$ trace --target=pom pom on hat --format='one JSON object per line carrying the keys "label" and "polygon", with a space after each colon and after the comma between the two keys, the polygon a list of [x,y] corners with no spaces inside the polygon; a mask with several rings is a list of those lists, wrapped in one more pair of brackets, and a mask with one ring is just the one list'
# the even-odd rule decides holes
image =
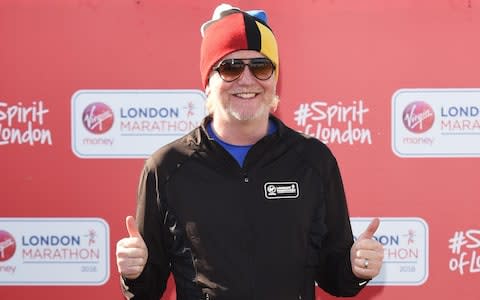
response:
{"label": "pom pom on hat", "polygon": [[230,6],[232,5],[226,4],[220,4],[220,5],[216,7],[213,13],[212,18],[212,19],[202,24],[201,28],[200,29],[202,37],[202,39],[205,35],[205,31],[207,28],[209,26],[215,22],[221,19],[221,18],[234,13],[241,12],[240,8],[234,7]]}
{"label": "pom pom on hat", "polygon": [[216,63],[225,56],[237,50],[255,50],[261,53],[271,60],[276,65],[276,71],[275,76],[278,77],[278,66],[279,62],[277,42],[273,33],[267,22],[267,14],[262,10],[243,11],[237,8],[227,4],[221,4],[215,9],[211,19],[203,24],[200,30],[203,38],[201,47],[200,62],[200,69],[203,86],[207,87],[209,75]]}

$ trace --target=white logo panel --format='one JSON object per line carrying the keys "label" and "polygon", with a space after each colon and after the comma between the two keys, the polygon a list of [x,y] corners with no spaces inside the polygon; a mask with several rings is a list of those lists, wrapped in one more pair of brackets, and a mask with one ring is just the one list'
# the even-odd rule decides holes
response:
{"label": "white logo panel", "polygon": [[[384,262],[380,274],[371,281],[368,285],[377,285],[414,286],[421,285],[428,279],[429,236],[428,225],[422,218],[381,218],[379,227],[374,236],[374,238],[382,244],[384,248]],[[351,218],[352,229],[355,239],[365,230],[372,219],[370,218]]]}
{"label": "white logo panel", "polygon": [[399,89],[392,97],[392,149],[395,154],[401,157],[480,157],[480,89]]}
{"label": "white logo panel", "polygon": [[0,285],[101,285],[108,281],[109,275],[109,226],[103,219],[95,218],[0,218]]}
{"label": "white logo panel", "polygon": [[71,125],[72,135],[72,151],[81,158],[143,158],[147,157],[160,147],[188,133],[200,124],[206,114],[205,107],[205,94],[199,90],[79,90],[72,97]]}

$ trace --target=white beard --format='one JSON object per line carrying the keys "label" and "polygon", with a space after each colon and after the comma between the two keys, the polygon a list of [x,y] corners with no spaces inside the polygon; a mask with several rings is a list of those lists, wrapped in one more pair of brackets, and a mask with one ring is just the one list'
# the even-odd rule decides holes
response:
{"label": "white beard", "polygon": [[266,104],[262,104],[257,110],[253,111],[238,110],[234,110],[231,105],[227,108],[227,112],[236,119],[240,121],[248,121],[258,119],[266,115],[267,117],[270,111],[270,106]]}

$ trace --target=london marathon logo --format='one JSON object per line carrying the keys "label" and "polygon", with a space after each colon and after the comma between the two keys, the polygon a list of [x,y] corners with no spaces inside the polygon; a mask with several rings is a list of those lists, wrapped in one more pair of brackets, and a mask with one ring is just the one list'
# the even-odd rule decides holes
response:
{"label": "london marathon logo", "polygon": [[433,125],[435,119],[435,115],[433,110],[431,106],[427,103],[422,101],[415,101],[406,106],[403,112],[402,117],[403,123],[406,129],[413,133],[419,134],[428,131]]}
{"label": "london marathon logo", "polygon": [[113,112],[111,108],[105,104],[100,102],[96,102],[88,105],[84,110],[82,114],[82,121],[84,126],[90,133],[97,134],[101,134],[105,133],[111,129],[113,125],[114,120],[114,116]]}
{"label": "london marathon logo", "polygon": [[14,238],[10,233],[6,231],[0,230],[0,262],[3,262],[8,260],[15,254],[16,248],[16,243]]}

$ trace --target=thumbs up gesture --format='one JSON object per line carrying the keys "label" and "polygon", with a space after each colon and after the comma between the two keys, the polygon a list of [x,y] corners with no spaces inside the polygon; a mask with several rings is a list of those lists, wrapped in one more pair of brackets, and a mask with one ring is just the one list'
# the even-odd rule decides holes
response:
{"label": "thumbs up gesture", "polygon": [[351,249],[351,257],[352,271],[356,277],[364,279],[371,279],[379,274],[381,268],[384,255],[384,250],[382,245],[376,240],[372,239],[380,224],[380,219],[374,218],[363,233],[356,240]]}
{"label": "thumbs up gesture", "polygon": [[118,271],[126,278],[131,279],[135,279],[139,277],[143,270],[147,261],[148,255],[148,251],[145,242],[140,234],[134,218],[135,217],[129,216],[126,219],[126,225],[129,236],[118,241],[116,247],[116,256]]}

